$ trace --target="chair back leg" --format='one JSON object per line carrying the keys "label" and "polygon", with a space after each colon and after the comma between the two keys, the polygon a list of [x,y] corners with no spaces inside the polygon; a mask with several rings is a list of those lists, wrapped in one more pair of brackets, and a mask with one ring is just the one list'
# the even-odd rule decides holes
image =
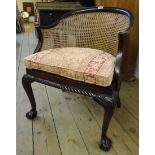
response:
{"label": "chair back leg", "polygon": [[118,97],[117,106],[117,108],[120,108],[121,106],[121,102],[120,97]]}

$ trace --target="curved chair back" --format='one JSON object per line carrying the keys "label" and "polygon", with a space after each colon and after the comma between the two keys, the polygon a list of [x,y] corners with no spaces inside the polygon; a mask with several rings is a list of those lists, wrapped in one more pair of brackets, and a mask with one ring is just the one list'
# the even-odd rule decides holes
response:
{"label": "curved chair back", "polygon": [[118,49],[118,45],[119,33],[122,32],[126,31],[129,27],[131,23],[130,24],[129,12],[126,10],[119,9],[113,8],[106,8],[100,9],[96,7],[87,10],[85,9],[84,11],[80,10],[75,11],[67,14],[58,21],[53,25],[47,29],[41,29],[43,37],[43,45],[41,50],[50,49],[50,48],[67,47],[84,47],[98,49],[102,50],[115,56],[116,56],[116,54]]}

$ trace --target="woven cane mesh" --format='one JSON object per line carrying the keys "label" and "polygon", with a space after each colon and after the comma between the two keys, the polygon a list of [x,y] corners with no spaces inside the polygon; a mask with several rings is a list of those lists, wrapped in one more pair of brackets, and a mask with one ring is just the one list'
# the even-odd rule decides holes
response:
{"label": "woven cane mesh", "polygon": [[129,20],[127,16],[121,14],[115,13],[103,12],[99,12],[97,13],[86,13],[74,15],[62,19],[55,27],[48,29],[43,29],[41,30],[43,35],[43,45],[41,50],[50,49],[50,48],[67,47],[84,47],[98,49],[103,50],[115,56],[117,51],[118,45],[118,33],[121,32],[125,31],[129,26]]}

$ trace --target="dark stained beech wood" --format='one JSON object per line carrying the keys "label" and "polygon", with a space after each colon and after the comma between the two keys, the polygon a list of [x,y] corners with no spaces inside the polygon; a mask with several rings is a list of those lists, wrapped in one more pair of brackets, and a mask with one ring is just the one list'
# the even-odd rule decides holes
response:
{"label": "dark stained beech wood", "polygon": [[100,146],[100,148],[106,151],[110,149],[112,144],[111,140],[107,137],[107,134],[108,128],[116,106],[120,108],[120,103],[119,92],[121,83],[122,63],[124,56],[125,47],[125,43],[130,32],[131,32],[133,24],[133,16],[128,10],[119,8],[100,8],[94,7],[92,8],[85,8],[81,9],[68,13],[62,17],[57,21],[51,25],[47,27],[39,27],[39,25],[36,25],[36,30],[38,37],[38,44],[34,52],[39,52],[41,48],[43,40],[43,38],[40,29],[43,28],[47,28],[53,27],[58,24],[61,19],[76,14],[78,14],[90,12],[114,12],[118,13],[123,14],[129,17],[130,21],[130,23],[129,27],[126,31],[119,34],[119,36],[118,53],[117,51],[115,66],[113,79],[111,85],[107,87],[104,87],[96,85],[70,79],[64,77],[49,73],[32,69],[26,69],[26,73],[23,77],[23,86],[26,92],[31,104],[32,109],[26,114],[27,118],[32,119],[37,115],[35,99],[32,91],[31,84],[33,82],[37,82],[63,90],[64,91],[68,91],[91,97],[99,104],[103,106],[105,111],[104,116]]}
{"label": "dark stained beech wood", "polygon": [[112,144],[111,140],[106,136],[109,124],[114,112],[114,108],[116,108],[114,106],[110,106],[107,108],[105,108],[104,117],[102,128],[102,132],[100,144],[100,148],[106,151],[108,151],[110,148]]}
{"label": "dark stained beech wood", "polygon": [[33,81],[33,79],[27,77],[29,76],[25,75],[24,75],[22,79],[22,83],[25,91],[30,101],[31,105],[31,110],[30,111],[26,113],[26,117],[30,119],[32,119],[36,117],[37,113],[36,108],[36,104],[34,96],[32,89],[31,84]]}

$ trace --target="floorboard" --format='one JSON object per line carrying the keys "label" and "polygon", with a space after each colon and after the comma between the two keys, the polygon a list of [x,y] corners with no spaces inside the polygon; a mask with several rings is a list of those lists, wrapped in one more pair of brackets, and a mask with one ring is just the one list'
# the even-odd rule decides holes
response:
{"label": "floorboard", "polygon": [[133,85],[132,82],[123,82],[122,87],[121,85],[120,95],[121,101],[124,106],[137,121],[138,121],[139,115],[139,97],[138,99],[139,95],[139,91],[138,93],[139,86],[138,79],[137,81],[133,81]]}
{"label": "floorboard", "polygon": [[[81,97],[81,96],[70,93],[64,93],[64,96],[66,100],[66,105],[67,103],[69,110],[70,108],[70,112],[72,115],[82,136],[86,146],[87,146],[88,152],[89,150],[90,155],[99,154],[97,155],[102,155],[103,153],[103,151],[99,149],[99,145],[101,133],[101,128],[97,123],[96,121],[92,116],[90,112],[84,105],[83,100]],[[105,154],[109,155],[115,155],[117,154],[115,150],[113,148],[108,152]]]}
{"label": "floorboard", "polygon": [[[135,144],[131,138],[126,132],[115,119],[114,116],[111,121],[111,122],[108,133],[109,137],[113,140],[113,147],[117,153],[119,155],[128,154],[126,155],[131,154],[136,155],[138,150],[138,148],[136,144]],[[83,97],[83,101],[85,105],[86,105],[88,109],[92,114],[92,115],[96,120],[101,128],[102,125],[104,109],[94,101],[90,98],[86,97]]]}
{"label": "floorboard", "polygon": [[63,155],[72,155],[70,154],[79,155],[89,155],[89,154],[81,136],[78,128],[77,127],[75,122],[69,110],[64,102],[64,99],[62,95],[62,91],[54,88],[47,87],[47,90],[52,111],[54,120],[55,120],[55,123],[57,131],[61,149]]}
{"label": "floorboard", "polygon": [[23,40],[17,43],[21,44],[18,46],[23,46],[19,49],[21,49],[18,54],[21,56],[17,56],[21,59],[20,60],[16,59],[19,61],[19,67],[17,77],[17,90],[16,94],[17,102],[16,108],[17,106],[16,115],[16,119],[17,125],[16,132],[17,138],[16,143],[17,155],[33,155],[33,140],[32,125],[32,121],[27,120],[25,116],[25,114],[29,109],[30,107],[28,99],[25,93],[21,84],[22,75],[25,73],[25,69],[23,61],[23,58],[29,54],[29,48],[28,37],[28,33],[30,33],[30,27],[27,25],[25,25],[25,28],[26,32],[20,35],[19,39]]}
{"label": "floorboard", "polygon": [[[38,112],[38,116],[33,122],[33,130],[34,148],[34,155],[61,155],[61,152],[58,139],[57,140],[57,135],[53,120],[47,94],[45,86],[42,85],[37,83],[34,83],[33,86],[34,94],[36,99]],[[45,104],[42,104],[43,103]]]}
{"label": "floorboard", "polygon": [[16,76],[18,80],[18,77],[20,63],[21,55],[22,51],[23,39],[23,37],[24,39],[23,34],[18,34],[16,37]]}

